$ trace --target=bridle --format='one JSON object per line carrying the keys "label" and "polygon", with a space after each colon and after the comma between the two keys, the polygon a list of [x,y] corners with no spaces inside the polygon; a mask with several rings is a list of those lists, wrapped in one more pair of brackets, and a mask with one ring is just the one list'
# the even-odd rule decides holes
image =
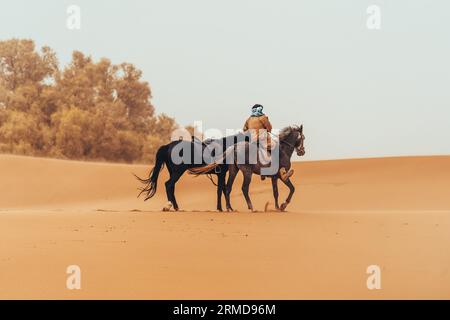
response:
{"label": "bridle", "polygon": [[304,143],[305,137],[302,132],[301,134],[300,132],[301,136],[301,143],[299,151],[303,153],[305,153]]}

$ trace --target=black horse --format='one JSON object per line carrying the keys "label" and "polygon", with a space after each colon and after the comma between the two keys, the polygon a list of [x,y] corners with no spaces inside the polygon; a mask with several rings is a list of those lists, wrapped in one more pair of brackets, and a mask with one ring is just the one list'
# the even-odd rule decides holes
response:
{"label": "black horse", "polygon": [[[165,164],[169,172],[170,177],[165,183],[168,204],[162,211],[169,211],[172,205],[175,211],[180,209],[175,197],[175,185],[182,175],[187,171],[195,172],[195,168],[203,167],[208,164],[205,160],[205,154],[214,158],[219,156],[230,146],[236,143],[249,140],[248,135],[239,132],[238,134],[214,140],[208,140],[203,142],[194,137],[189,141],[183,140],[173,141],[166,145],[160,147],[156,154],[156,162],[147,179],[143,179],[135,175],[135,176],[144,186],[138,195],[145,194],[145,201],[153,197],[157,189],[158,176]],[[228,165],[222,164],[201,173],[206,174],[213,182],[212,175],[217,175],[217,210],[222,212],[222,193],[225,194],[226,190],[225,177],[228,170]]]}
{"label": "black horse", "polygon": [[[229,175],[225,192],[227,211],[233,211],[230,201],[230,196],[235,178],[239,171],[242,171],[244,178],[242,186],[242,191],[246,200],[249,209],[255,211],[249,196],[249,187],[251,180],[253,174],[261,175],[261,169],[268,166],[268,165],[261,162],[260,155],[258,151],[256,163],[250,163],[249,156],[252,151],[249,142],[243,143],[239,143],[228,149],[225,154],[228,158],[228,153],[232,152],[233,163],[228,164]],[[291,158],[295,150],[298,156],[305,155],[303,128],[303,126],[292,126],[284,128],[280,133],[279,138],[279,168],[288,171],[291,167]],[[288,188],[290,192],[286,200],[279,207],[278,198],[278,179],[281,178],[279,169],[275,174],[265,176],[271,177],[272,181],[273,193],[275,201],[275,206],[277,210],[284,211],[291,200],[296,189],[289,178],[285,180],[281,179]],[[218,166],[224,166],[216,162],[195,170],[196,175],[207,172]],[[244,163],[240,163],[237,159],[245,159]]]}

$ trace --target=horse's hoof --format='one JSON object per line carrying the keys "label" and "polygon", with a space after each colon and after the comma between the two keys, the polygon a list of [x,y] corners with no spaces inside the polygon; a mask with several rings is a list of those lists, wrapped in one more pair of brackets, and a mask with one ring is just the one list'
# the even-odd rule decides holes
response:
{"label": "horse's hoof", "polygon": [[287,203],[283,203],[280,208],[279,210],[283,212],[284,210],[285,212],[285,208],[286,209],[288,204]]}
{"label": "horse's hoof", "polygon": [[259,211],[255,209],[251,209],[251,212],[254,213],[258,213]]}
{"label": "horse's hoof", "polygon": [[231,208],[227,208],[227,212],[234,212],[235,210],[234,209],[230,207]]}
{"label": "horse's hoof", "polygon": [[[173,206],[172,202],[169,201],[163,209],[164,212],[169,211],[170,211],[170,210]],[[177,210],[178,210],[178,208],[174,209]]]}

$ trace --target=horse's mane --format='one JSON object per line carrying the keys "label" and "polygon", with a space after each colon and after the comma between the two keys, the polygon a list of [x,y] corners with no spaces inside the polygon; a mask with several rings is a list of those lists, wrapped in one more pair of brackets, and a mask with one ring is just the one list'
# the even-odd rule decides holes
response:
{"label": "horse's mane", "polygon": [[289,126],[282,129],[279,134],[279,140],[285,140],[292,132],[296,130],[297,129],[291,126]]}

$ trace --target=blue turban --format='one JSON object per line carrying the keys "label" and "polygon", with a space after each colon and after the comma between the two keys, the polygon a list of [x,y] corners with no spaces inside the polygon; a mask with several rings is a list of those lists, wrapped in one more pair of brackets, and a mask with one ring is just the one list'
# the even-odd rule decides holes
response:
{"label": "blue turban", "polygon": [[255,104],[252,108],[251,116],[257,117],[260,116],[264,115],[263,110],[263,106],[259,104]]}

